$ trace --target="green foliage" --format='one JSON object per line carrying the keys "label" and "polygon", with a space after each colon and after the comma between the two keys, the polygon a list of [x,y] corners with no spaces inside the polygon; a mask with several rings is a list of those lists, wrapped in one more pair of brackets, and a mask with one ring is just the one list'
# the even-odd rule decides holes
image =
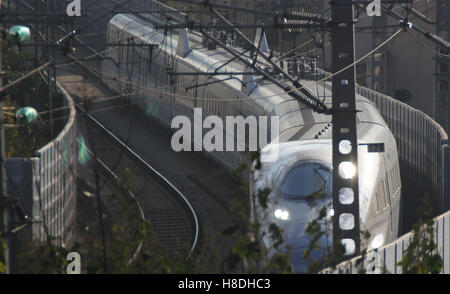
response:
{"label": "green foliage", "polygon": [[24,274],[61,274],[66,273],[66,268],[68,264],[66,257],[70,251],[62,247],[54,245],[55,238],[49,237],[48,243],[30,244],[24,248],[17,258],[16,267],[17,268],[15,273]]}
{"label": "green foliage", "polygon": [[[6,143],[6,157],[23,157],[27,158],[32,156],[36,150],[48,143],[52,139],[50,133],[49,125],[39,122],[33,124],[13,127],[5,129]],[[49,96],[48,87],[41,78],[38,73],[22,81],[14,86],[7,89],[3,106],[9,109],[18,109],[22,107],[32,107],[39,112],[49,110]],[[2,61],[3,70],[7,73],[3,78],[3,84],[6,85],[22,77],[34,66],[35,60],[29,52],[23,51],[13,46],[3,48]],[[5,115],[4,123],[14,125],[16,122],[14,114]],[[62,99],[59,94],[54,100],[53,107],[60,107]],[[57,134],[62,124],[56,124],[55,134]]]}
{"label": "green foliage", "polygon": [[[116,182],[111,194],[107,197],[102,197],[103,207],[107,208],[107,215],[104,219],[106,230],[106,246],[103,246],[98,219],[94,217],[90,226],[85,226],[78,236],[77,243],[71,248],[65,248],[54,245],[56,240],[50,237],[48,242],[31,244],[22,251],[17,259],[16,273],[54,273],[65,274],[68,263],[66,257],[69,252],[78,252],[81,257],[81,273],[94,274],[110,273],[119,274],[141,273],[154,274],[237,273],[292,273],[289,252],[277,252],[283,242],[282,231],[276,224],[271,224],[266,232],[273,241],[273,248],[265,248],[262,244],[261,239],[265,233],[261,233],[261,224],[249,222],[249,182],[243,182],[241,187],[231,195],[232,203],[229,210],[233,224],[221,233],[225,236],[233,236],[235,241],[228,255],[224,257],[214,252],[208,252],[203,248],[194,254],[188,255],[189,248],[180,244],[178,252],[169,251],[161,245],[150,224],[141,220],[136,205],[131,199],[122,197],[128,187],[133,187],[132,175],[126,170],[120,173],[121,182]],[[91,210],[83,211],[83,215],[96,215],[96,197],[83,200],[90,203]],[[259,201],[266,209],[270,189],[258,192]],[[142,240],[143,246],[136,260],[130,260],[133,254]],[[245,171],[247,167],[242,167],[241,172]]]}
{"label": "green foliage", "polygon": [[[397,265],[402,267],[403,273],[410,274],[434,274],[438,273],[442,270],[443,262],[441,257],[436,251],[436,245],[434,241],[434,222],[431,218],[431,206],[429,198],[424,196],[424,202],[422,212],[422,216],[414,226],[413,237],[402,259]],[[324,205],[319,212],[317,217],[308,224],[306,232],[311,238],[308,249],[304,253],[304,258],[308,260],[313,250],[327,250],[323,258],[317,261],[310,260],[308,272],[313,273],[317,273],[326,268],[335,269],[337,264],[343,261],[345,249],[342,245],[336,249],[327,247],[323,248],[320,239],[325,235],[331,234],[330,230],[326,230],[326,213],[327,209]],[[364,266],[364,260],[366,259],[367,251],[366,246],[362,245],[365,249],[362,250],[361,255],[356,262],[357,271],[360,275],[366,273]],[[361,231],[361,236],[362,244],[371,238],[369,231]],[[384,268],[383,273],[387,273]]]}
{"label": "green foliage", "polygon": [[[345,259],[345,247],[341,244],[336,244],[336,246],[331,246],[331,244],[322,244],[321,242],[325,237],[325,240],[332,240],[332,223],[335,216],[328,217],[327,212],[331,210],[332,206],[332,202],[331,201],[323,205],[320,201],[326,199],[327,195],[324,191],[325,187],[324,185],[320,190],[313,193],[307,197],[308,201],[312,202],[314,207],[318,208],[319,210],[316,217],[307,224],[305,233],[310,236],[310,242],[307,249],[304,252],[303,258],[308,261],[309,264],[308,273],[317,273],[326,268],[330,268],[335,269],[337,265]],[[364,273],[365,270],[361,261],[364,260],[366,253],[366,248],[362,252],[362,257],[357,265],[360,273]],[[314,260],[311,258],[313,251],[319,251],[323,253],[323,257],[318,260]],[[361,231],[361,238],[364,242],[370,238],[370,233],[366,231]]]}
{"label": "green foliage", "polygon": [[2,274],[6,273],[5,258],[4,254],[6,250],[6,247],[3,239],[0,235],[0,274]]}
{"label": "green foliage", "polygon": [[434,222],[431,216],[431,202],[427,196],[423,199],[422,217],[418,220],[420,221],[414,225],[413,233],[413,237],[401,261],[398,263],[402,268],[403,273],[408,274],[437,274],[441,272],[443,265],[442,257],[437,253],[434,238]]}
{"label": "green foliage", "polygon": [[[23,80],[14,86],[7,89],[7,95],[6,99],[15,104],[21,106],[29,106],[37,109],[48,108],[47,102],[48,100],[48,86],[44,83],[42,81],[38,73]],[[20,50],[16,47],[10,46],[12,47],[3,48],[2,57],[2,69],[7,73],[3,78],[3,84],[6,85],[22,77],[30,71],[35,65],[35,58],[28,52]]]}
{"label": "green foliage", "polygon": [[[331,207],[331,201],[321,207],[316,217],[308,223],[305,231],[308,236],[310,236],[310,242],[307,249],[304,251],[303,258],[308,261],[308,273],[317,273],[321,270],[328,267],[334,268],[342,258],[344,255],[345,249],[340,243],[338,247],[335,251],[329,244],[322,244],[321,240],[325,237],[327,241],[332,237],[331,224],[331,220],[327,217],[327,212]],[[316,192],[309,196],[310,201],[317,200],[322,200],[326,198],[326,193],[322,191]],[[312,257],[312,252],[319,251],[324,255],[320,260],[314,260]],[[313,205],[317,206],[320,204],[316,203]]]}
{"label": "green foliage", "polygon": [[267,210],[268,206],[268,197],[271,191],[267,188],[263,189],[265,190],[258,190],[256,193],[256,197],[258,200],[259,205],[263,208],[261,209]]}
{"label": "green foliage", "polygon": [[[233,204],[231,208],[230,215],[233,220],[233,225],[221,232],[226,235],[232,236],[237,239],[231,251],[224,261],[223,266],[225,272],[256,273],[294,273],[290,261],[290,252],[284,252],[279,248],[283,242],[282,231],[277,225],[273,223],[268,225],[267,232],[263,230],[260,223],[255,220],[253,223],[249,221],[249,183],[244,181],[241,186],[232,196],[233,200]],[[262,209],[267,211],[268,207],[268,197],[270,193],[269,189],[255,191],[255,197]],[[265,248],[261,240],[267,233],[271,241],[272,248]],[[259,153],[254,153],[249,156],[256,162],[255,169],[260,169]],[[241,165],[234,173],[239,174],[246,171],[249,167]]]}
{"label": "green foliage", "polygon": [[[208,263],[198,256],[187,256],[188,249],[180,245],[180,252],[168,252],[158,241],[149,223],[141,220],[136,205],[132,199],[124,197],[122,193],[130,186],[131,179],[129,172],[125,171],[121,178],[127,179],[122,182],[116,182],[112,193],[103,201],[110,210],[104,221],[107,225],[106,242],[107,246],[103,247],[99,223],[93,223],[79,234],[77,243],[71,248],[65,248],[54,245],[56,240],[50,237],[48,242],[29,244],[18,257],[17,273],[36,273],[65,274],[68,263],[65,258],[69,252],[78,252],[81,257],[81,269],[83,274],[145,274],[162,274],[201,273]],[[142,241],[143,242],[140,253],[135,260],[131,258]],[[95,214],[95,199],[90,199],[92,208],[91,214]]]}

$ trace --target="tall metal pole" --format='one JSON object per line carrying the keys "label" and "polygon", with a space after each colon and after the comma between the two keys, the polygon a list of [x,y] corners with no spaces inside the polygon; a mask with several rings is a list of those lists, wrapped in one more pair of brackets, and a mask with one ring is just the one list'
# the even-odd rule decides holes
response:
{"label": "tall metal pole", "polygon": [[[441,54],[436,54],[435,58],[436,62],[435,79],[436,87],[435,87],[434,110],[434,117],[444,128],[448,132],[450,132],[450,72],[448,69],[450,66],[450,57],[448,57],[450,50],[439,45],[436,50]],[[449,1],[443,0],[436,0],[436,35],[446,38],[450,37],[447,35],[450,31],[450,5]]]}
{"label": "tall metal pole", "polygon": [[[56,83],[54,74],[55,74],[53,65],[52,67],[48,69],[47,74],[48,86],[49,94],[48,92],[49,98],[49,105],[50,127],[50,133],[52,139],[54,135],[53,107],[53,99],[55,88],[53,83]],[[51,61],[51,55],[54,49],[50,44],[54,44],[54,25],[49,25],[47,29],[46,44],[47,42],[46,57],[47,61]],[[49,18],[51,13],[51,7],[52,5],[51,0],[45,0],[45,13],[47,14],[47,18]]]}
{"label": "tall metal pole", "polygon": [[[9,233],[9,201],[7,197],[5,179],[6,172],[5,167],[5,138],[3,116],[3,100],[5,96],[4,90],[0,94],[0,201],[2,217],[1,222],[2,224],[1,231],[5,245],[5,250],[4,254],[5,258],[6,273],[8,274],[11,273],[12,258],[11,257],[11,241]],[[0,38],[0,73],[2,70],[2,49],[3,43]],[[3,85],[2,77],[0,77],[0,89]],[[3,25],[4,24],[0,23],[0,30],[3,30]],[[0,8],[3,5],[2,0],[0,0]]]}
{"label": "tall metal pole", "polygon": [[[332,98],[333,148],[333,207],[334,211],[333,226],[333,246],[336,251],[342,243],[346,248],[346,256],[359,255],[360,245],[359,201],[357,151],[356,109],[355,94],[355,70],[354,66],[332,78]],[[354,5],[351,0],[333,0],[332,5],[332,17],[333,23],[331,31],[332,35],[332,56],[333,72],[337,72],[355,61],[354,27]],[[353,218],[353,227],[347,225],[351,223],[350,218]]]}

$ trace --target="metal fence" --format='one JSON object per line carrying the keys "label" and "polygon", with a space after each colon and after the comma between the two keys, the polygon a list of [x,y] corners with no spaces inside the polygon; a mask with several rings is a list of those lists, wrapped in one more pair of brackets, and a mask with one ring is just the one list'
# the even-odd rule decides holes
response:
{"label": "metal fence", "polygon": [[400,168],[402,183],[403,232],[410,229],[420,214],[424,197],[427,196],[431,200],[434,216],[441,214],[450,209],[450,193],[449,184],[450,180],[449,171],[450,171],[448,137],[443,128],[426,114],[390,97],[358,85],[357,92],[375,103],[392,131],[396,139],[400,161]]}
{"label": "metal fence", "polygon": [[[357,257],[351,260],[338,265],[335,270],[327,269],[322,272],[326,274],[356,274],[362,272],[372,274],[390,273],[391,274],[400,274],[403,272],[400,263],[404,254],[413,239],[413,232],[404,235],[394,242],[375,251],[368,252],[368,253],[362,261]],[[443,274],[450,274],[450,211],[436,218],[434,224],[434,237],[437,247],[435,253],[437,253],[443,258],[443,266],[441,272]]]}
{"label": "metal fence", "polygon": [[[32,223],[31,228],[26,235],[25,240],[34,240],[45,241],[50,235],[54,240],[55,245],[64,246],[70,246],[74,241],[73,230],[76,219],[76,196],[75,175],[77,158],[75,108],[70,96],[58,83],[58,88],[63,94],[64,106],[67,106],[65,113],[68,117],[65,127],[55,139],[35,152],[34,156],[28,159],[20,158],[11,158],[6,160],[6,168],[8,176],[8,192],[20,205],[26,214],[31,217]],[[11,221],[17,221],[20,217],[14,214]]]}
{"label": "metal fence", "polygon": [[[358,85],[357,90],[359,94],[372,100],[377,106],[396,137],[400,160],[400,166],[403,186],[402,191],[404,219],[408,230],[416,221],[423,206],[423,199],[427,194],[431,201],[435,215],[442,214],[434,219],[434,236],[437,247],[435,252],[443,258],[443,267],[441,273],[450,274],[450,149],[448,143],[448,136],[440,125],[422,112],[387,96]],[[403,272],[399,263],[413,238],[413,232],[409,232],[393,242],[375,251],[369,252],[361,262],[360,256],[342,263],[334,270],[326,269],[323,273],[358,273],[362,270],[367,273],[389,273],[398,274]]]}

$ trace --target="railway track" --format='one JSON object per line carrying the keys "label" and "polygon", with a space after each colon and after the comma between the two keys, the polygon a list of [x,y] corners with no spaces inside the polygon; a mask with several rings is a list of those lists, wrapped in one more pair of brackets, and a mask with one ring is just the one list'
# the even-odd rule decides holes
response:
{"label": "railway track", "polygon": [[[111,143],[109,150],[103,150],[96,155],[103,167],[103,171],[118,180],[118,177],[110,167],[109,169],[105,162],[110,162],[116,157],[115,154],[120,154],[120,161],[113,164],[131,170],[134,178],[139,178],[134,183],[133,188],[129,188],[129,194],[136,202],[139,208],[141,214],[141,218],[150,223],[151,229],[156,235],[159,245],[170,253],[175,253],[185,249],[185,244],[189,244],[189,254],[193,252],[197,245],[199,237],[199,221],[196,213],[192,205],[179,189],[169,180],[149,164],[131,148],[110,130],[86,111],[81,105],[75,103],[76,108],[78,113],[83,113],[83,118],[99,132],[102,136],[95,136],[98,141],[103,136]],[[86,45],[83,49],[90,52],[98,53],[98,51]],[[140,251],[142,244],[139,244],[135,252],[135,256]],[[57,28],[64,33],[68,33],[59,24]],[[78,43],[83,44],[82,40],[75,38]],[[134,192],[131,190],[136,190],[137,185],[139,192]],[[73,95],[78,93],[70,93]]]}
{"label": "railway track", "polygon": [[[95,156],[105,177],[115,180],[120,180],[115,170],[123,170],[128,169],[133,175],[132,179],[133,185],[127,188],[129,194],[137,204],[142,219],[150,224],[151,232],[154,232],[159,245],[170,254],[179,253],[188,247],[191,252],[197,247],[199,231],[198,219],[195,210],[186,198],[174,185],[151,166],[102,124],[93,117],[80,105],[75,104],[79,115],[79,121],[82,125],[83,133],[90,133],[88,137],[95,140],[88,145],[98,146]],[[143,244],[139,244],[133,255],[137,256]],[[93,150],[88,151],[94,157]]]}
{"label": "railway track", "polygon": [[[158,202],[148,203],[146,197],[141,198],[137,192],[136,197],[142,205],[145,216],[159,233],[159,240],[168,248],[173,247],[173,240],[186,239],[185,235],[188,231],[191,252],[197,246],[196,253],[207,254],[227,254],[235,242],[234,238],[224,236],[219,233],[233,224],[229,211],[232,201],[229,196],[241,186],[231,175],[202,154],[191,153],[187,154],[176,153],[170,150],[170,136],[167,131],[144,114],[135,113],[137,107],[126,107],[116,105],[115,109],[106,111],[102,110],[97,113],[95,109],[91,109],[91,114],[102,124],[123,141],[128,143],[129,151],[124,151],[123,146],[117,148],[131,156],[130,160],[136,166],[132,172],[139,170],[139,175],[133,177],[145,179],[144,172],[153,174],[152,180],[155,182],[155,177],[161,179],[155,184],[161,188],[173,192],[170,198],[185,212],[194,209],[198,217],[194,225],[193,216],[189,217],[190,228],[181,230],[175,225],[182,222],[183,217],[172,210],[159,207],[155,209]],[[100,77],[87,68],[81,68],[81,63],[76,63],[66,72],[74,71],[83,75],[81,83],[85,82],[98,90],[94,94],[90,92],[90,97],[104,97],[117,96],[117,93],[112,93],[105,88]],[[89,66],[99,70],[102,49],[105,47],[95,47],[84,46],[78,48],[76,54],[77,58],[94,55],[97,57],[89,60]],[[102,41],[106,27],[98,22],[86,35],[73,40],[79,44]],[[135,122],[131,142],[127,141],[125,127],[130,120]],[[94,103],[97,108],[114,105],[113,101]],[[67,63],[66,59],[58,56],[56,64]],[[68,32],[62,27],[58,25],[57,29],[63,36]],[[142,162],[132,154],[130,150],[141,156]],[[27,11],[34,12],[32,6],[24,6]],[[103,150],[104,156],[108,157],[110,150]],[[170,182],[176,184],[178,192],[174,191],[175,185],[169,186]],[[181,200],[180,194],[186,195],[185,200]],[[161,178],[155,171],[164,176],[166,181]],[[75,96],[83,96],[78,93],[70,92]],[[58,77],[62,69],[58,68]],[[151,144],[155,144],[150,148],[145,148]],[[109,165],[108,160],[101,158]],[[186,203],[191,203],[191,209]],[[180,233],[179,237],[173,236]],[[104,11],[98,12],[103,15]]]}
{"label": "railway track", "polygon": [[[189,210],[197,212],[197,218],[191,226],[196,228],[196,236],[192,242],[191,253],[195,246],[200,247],[196,252],[211,254],[218,251],[224,256],[228,253],[235,241],[233,238],[222,236],[220,232],[228,227],[233,223],[229,214],[230,200],[229,196],[238,189],[239,185],[232,177],[203,155],[193,153],[189,154],[173,152],[170,148],[170,134],[159,125],[147,117],[133,106],[127,107],[124,98],[104,101],[102,97],[117,96],[117,93],[111,92],[103,86],[101,78],[88,68],[83,68],[81,64],[77,63],[78,72],[82,72],[85,79],[81,78],[79,82],[90,84],[97,91],[88,91],[83,85],[79,89],[83,90],[80,97],[87,92],[87,97],[93,97],[90,121],[96,120],[112,130],[118,131],[115,141],[127,141],[128,127],[129,123],[135,122],[136,131],[131,136],[133,141],[127,149],[123,144],[118,144],[139,164],[140,168],[156,175],[161,174],[165,175],[166,180],[158,183],[173,191],[178,187],[176,194],[185,196],[176,199],[183,199],[183,203],[191,203]],[[160,241],[166,244],[175,239],[179,244],[183,236],[174,238],[173,234],[182,234],[187,231],[176,228],[174,222],[180,222],[180,217],[172,211],[148,211],[148,218],[159,232]],[[142,147],[153,143],[155,140],[154,155],[149,149]],[[113,122],[118,119],[123,123]],[[112,131],[107,136],[112,137]],[[148,139],[156,136],[154,140]],[[159,221],[164,219],[168,221]]]}

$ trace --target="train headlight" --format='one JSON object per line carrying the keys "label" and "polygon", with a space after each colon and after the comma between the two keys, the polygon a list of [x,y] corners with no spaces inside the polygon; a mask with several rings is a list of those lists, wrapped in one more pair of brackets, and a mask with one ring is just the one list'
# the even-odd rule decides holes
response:
{"label": "train headlight", "polygon": [[275,219],[276,218],[284,221],[289,220],[289,211],[286,211],[288,210],[277,208],[274,212]]}
{"label": "train headlight", "polygon": [[332,207],[329,211],[329,215],[327,216],[332,217],[334,216],[334,210]]}

